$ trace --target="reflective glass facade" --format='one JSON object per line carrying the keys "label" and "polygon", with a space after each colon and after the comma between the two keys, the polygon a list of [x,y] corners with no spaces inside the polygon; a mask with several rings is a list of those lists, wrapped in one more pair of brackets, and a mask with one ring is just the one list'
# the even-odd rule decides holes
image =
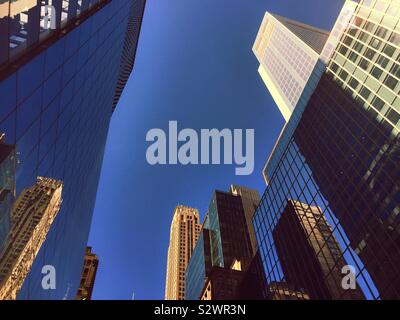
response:
{"label": "reflective glass facade", "polygon": [[206,279],[209,275],[212,267],[211,260],[210,235],[210,230],[206,229],[204,227],[197,241],[196,246],[193,252],[188,265],[186,269],[186,300],[199,300],[202,291],[206,282]]}
{"label": "reflective glass facade", "polygon": [[[400,19],[398,1],[361,1],[354,4],[350,22],[337,37],[339,45],[334,49],[327,68],[305,108],[298,111],[297,123],[283,130],[280,140],[271,156],[265,171],[268,185],[253,221],[266,277],[265,291],[276,299],[284,290],[286,297],[302,299],[361,299],[353,289],[344,290],[341,280],[345,275],[341,267],[346,264],[354,268],[357,287],[367,299],[400,299],[400,274],[398,267],[400,260],[400,228],[399,224],[400,202],[400,157],[399,124],[397,102],[399,90],[396,74],[399,58],[398,30]],[[301,202],[303,211],[312,213],[302,230],[307,232],[299,233],[299,225],[287,218],[288,201]],[[309,257],[317,260],[323,271],[319,281],[313,273],[303,269],[305,254],[297,254],[303,247],[313,253]],[[326,283],[339,289],[327,295],[321,291],[327,288]],[[326,232],[322,234],[320,226],[321,222],[326,226]],[[338,248],[331,244],[333,239]]]}
{"label": "reflective glass facade", "polygon": [[[0,62],[4,62],[0,75],[0,132],[5,134],[4,143],[16,146],[17,162],[15,176],[17,197],[22,190],[33,185],[39,175],[59,180],[63,182],[62,206],[19,294],[19,299],[73,299],[78,289],[82,263],[87,241],[108,128],[121,67],[121,61],[128,21],[143,14],[143,6],[137,11],[130,10],[136,1],[123,0],[113,1],[52,1],[57,19],[56,30],[43,27],[45,11],[44,5],[51,1],[25,1],[3,1],[0,5],[2,15],[0,31]],[[41,285],[42,277],[41,270],[44,265],[53,265],[57,272],[57,290],[43,290]],[[13,23],[19,26],[13,29]],[[20,43],[14,43],[17,38]]]}
{"label": "reflective glass facade", "polygon": [[211,247],[212,265],[214,266],[230,268],[235,259],[246,259],[251,260],[253,256],[249,233],[246,222],[242,201],[240,196],[236,196],[226,192],[219,191],[215,191],[209,206],[208,211],[211,233]]}
{"label": "reflective glass facade", "polygon": [[99,7],[109,1],[97,0],[47,0],[43,1],[33,0],[11,0],[13,1],[2,0],[0,3],[0,65],[4,63],[8,63],[15,60],[29,49],[36,47],[47,39],[59,33],[60,29],[66,27],[71,22],[83,17],[96,7]]}

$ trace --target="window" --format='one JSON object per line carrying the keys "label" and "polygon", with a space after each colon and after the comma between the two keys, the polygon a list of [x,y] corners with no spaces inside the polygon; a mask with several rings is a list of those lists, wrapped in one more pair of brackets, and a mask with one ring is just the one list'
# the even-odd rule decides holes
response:
{"label": "window", "polygon": [[354,50],[360,53],[361,53],[361,50],[362,52],[364,46],[360,43],[358,41],[354,47]]}
{"label": "window", "polygon": [[400,114],[399,114],[394,110],[392,109],[388,112],[387,117],[392,123],[396,125],[397,123],[400,119]]}
{"label": "window", "polygon": [[390,42],[396,46],[399,46],[400,44],[400,34],[398,34],[394,32],[393,32],[389,39]]}
{"label": "window", "polygon": [[384,39],[386,35],[388,30],[384,28],[380,27],[378,27],[376,34],[379,37]]}
{"label": "window", "polygon": [[374,57],[376,53],[375,51],[371,49],[367,49],[365,53],[365,55],[369,60],[373,60]]}
{"label": "window", "polygon": [[359,83],[357,79],[353,78],[352,78],[349,84],[351,88],[356,89]]}
{"label": "window", "polygon": [[375,97],[372,103],[372,104],[376,109],[380,111],[383,107],[385,103],[383,103],[385,102],[378,97]]}
{"label": "window", "polygon": [[373,30],[374,26],[374,24],[370,22],[367,22],[365,25],[365,30],[366,30],[370,32]]}
{"label": "window", "polygon": [[383,72],[382,69],[381,69],[378,67],[374,67],[372,70],[372,74],[375,78],[379,80],[379,79]]}
{"label": "window", "polygon": [[355,52],[351,52],[349,56],[349,58],[352,62],[356,62],[358,56]]}
{"label": "window", "polygon": [[391,89],[394,90],[397,85],[398,81],[399,80],[397,80],[393,77],[390,75],[388,75],[385,80],[384,83],[386,85]]}
{"label": "window", "polygon": [[360,94],[365,100],[369,100],[368,99],[371,93],[369,89],[365,87],[363,87],[360,92]]}
{"label": "window", "polygon": [[379,56],[378,61],[377,59],[377,64],[379,64],[382,68],[386,68],[387,65],[389,61],[389,59],[383,56]]}
{"label": "window", "polygon": [[344,43],[348,46],[350,46],[352,41],[352,38],[351,38],[347,36],[346,36],[344,40]]}
{"label": "window", "polygon": [[388,55],[390,57],[392,57],[393,56],[396,49],[391,45],[387,44],[384,50],[384,53]]}
{"label": "window", "polygon": [[397,77],[398,78],[400,78],[400,66],[398,64],[394,64],[390,71],[390,73]]}
{"label": "window", "polygon": [[345,56],[348,50],[346,46],[342,45],[339,50],[340,53]]}
{"label": "window", "polygon": [[369,65],[369,63],[366,59],[362,58],[359,64],[359,65],[362,69],[367,70]]}
{"label": "window", "polygon": [[379,47],[382,42],[382,41],[376,38],[373,38],[371,42],[371,46],[376,49],[379,48]]}
{"label": "window", "polygon": [[336,73],[339,67],[338,66],[336,63],[332,63],[331,68],[331,70],[335,73]]}

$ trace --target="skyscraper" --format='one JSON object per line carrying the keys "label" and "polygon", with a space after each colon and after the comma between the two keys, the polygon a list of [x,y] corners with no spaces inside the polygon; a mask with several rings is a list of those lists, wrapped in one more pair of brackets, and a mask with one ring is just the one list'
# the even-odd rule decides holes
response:
{"label": "skyscraper", "polygon": [[[284,213],[288,198],[318,208],[330,226],[340,248],[340,254],[329,248],[332,257],[337,265],[343,259],[356,270],[357,282],[367,299],[400,299],[400,274],[397,267],[400,262],[399,223],[400,172],[399,161],[399,101],[399,70],[400,2],[386,1],[347,1],[321,54],[321,60],[327,67],[304,108],[295,109],[292,117],[284,129],[268,161],[264,171],[267,183],[267,188],[254,218],[254,224],[268,284],[286,280],[281,260],[291,252],[281,248],[278,256],[275,241],[271,242],[270,238]],[[340,289],[341,283],[331,270],[323,279],[331,278]],[[339,298],[346,299],[346,294],[342,293]],[[316,284],[315,280],[311,279],[309,285]]]}
{"label": "skyscraper", "polygon": [[21,288],[25,278],[29,272],[34,260],[47,236],[47,234],[52,225],[61,205],[62,183],[56,180],[48,178],[38,177],[36,184],[29,188],[23,190],[13,206],[12,215],[12,223],[11,238],[5,250],[0,263],[0,300],[9,299],[15,300],[18,293]]}
{"label": "skyscraper", "polygon": [[253,254],[255,254],[257,250],[257,241],[256,239],[252,221],[255,212],[261,199],[261,198],[257,190],[251,189],[244,187],[236,185],[231,185],[230,190],[231,194],[238,195],[241,197],[243,207],[250,238],[251,243],[253,251]]}
{"label": "skyscraper", "polygon": [[313,71],[316,66],[329,34],[328,32],[290,19],[271,14],[267,12],[265,15],[252,50],[260,63],[259,73],[262,78],[286,121],[287,122],[291,116],[302,94]]}
{"label": "skyscraper", "polygon": [[[63,181],[63,204],[21,290],[18,297],[22,299],[75,299],[82,270],[82,260],[87,242],[108,129],[113,110],[133,64],[145,0],[65,0],[37,1],[18,0],[14,1],[1,1],[0,8],[0,95],[2,99],[0,114],[0,132],[5,133],[4,143],[15,146],[18,160],[16,167],[16,197],[25,189],[33,185],[37,176],[51,177]],[[55,266],[57,273],[57,286],[55,290],[43,290],[41,284],[43,264]]]}
{"label": "skyscraper", "polygon": [[208,213],[210,222],[211,236],[211,249],[212,265],[216,266],[229,268],[236,259],[238,259],[244,262],[248,262],[253,258],[253,254],[243,206],[241,197],[238,195],[234,195],[228,192],[219,191],[215,191],[209,204]]}
{"label": "skyscraper", "polygon": [[206,299],[259,299],[262,295],[258,287],[259,281],[259,255],[253,251],[250,234],[252,230],[247,223],[246,218],[251,219],[259,201],[257,190],[232,185],[229,192],[215,191],[211,199],[201,234],[188,265],[186,272],[186,289],[187,299],[193,300]]}
{"label": "skyscraper", "polygon": [[180,205],[175,208],[172,222],[170,230],[170,239],[168,251],[167,266],[166,278],[165,299],[168,300],[185,300],[186,280],[186,269],[197,241],[199,237],[201,228],[200,217],[198,210],[190,207]]}
{"label": "skyscraper", "polygon": [[81,280],[76,299],[79,300],[91,300],[93,290],[95,282],[99,261],[97,255],[93,253],[91,247],[86,247],[84,259],[83,263],[83,267]]}

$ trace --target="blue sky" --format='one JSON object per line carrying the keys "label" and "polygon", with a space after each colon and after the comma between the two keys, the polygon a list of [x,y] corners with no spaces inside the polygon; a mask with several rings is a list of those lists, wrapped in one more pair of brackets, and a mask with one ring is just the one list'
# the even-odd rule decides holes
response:
{"label": "blue sky", "polygon": [[[226,190],[233,183],[255,188],[262,194],[265,188],[261,172],[267,158],[283,125],[283,119],[257,72],[258,64],[251,49],[265,11],[269,11],[325,29],[331,29],[343,3],[342,0],[322,1],[317,0],[148,0],[134,70],[111,122],[89,242],[100,259],[93,299],[131,299],[134,292],[136,299],[164,299],[166,263],[170,225],[174,208],[178,203],[198,208],[203,217],[214,189]],[[207,166],[183,166],[179,165],[151,166],[146,162],[146,150],[150,144],[146,140],[146,133],[153,128],[161,128],[166,131],[170,120],[177,120],[179,129],[192,128],[198,131],[202,128],[230,128],[255,129],[255,170],[251,176],[235,176],[235,165]]]}

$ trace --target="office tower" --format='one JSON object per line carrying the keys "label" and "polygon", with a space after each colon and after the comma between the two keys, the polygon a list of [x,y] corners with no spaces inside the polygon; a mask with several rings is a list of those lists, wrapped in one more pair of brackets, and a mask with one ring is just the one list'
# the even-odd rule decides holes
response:
{"label": "office tower", "polygon": [[15,169],[16,163],[15,146],[9,145],[4,143],[5,136],[4,134],[0,136],[0,261],[1,259],[2,251],[6,246],[11,228],[11,211],[13,203],[15,200]]}
{"label": "office tower", "polygon": [[253,256],[251,244],[241,197],[227,192],[219,191],[215,191],[210,202],[208,210],[210,228],[213,232],[211,234],[211,249],[212,265],[216,266],[229,268],[236,259],[245,260],[251,260]]}
{"label": "office tower", "polygon": [[254,255],[250,239],[249,230],[246,220],[246,215],[252,216],[257,202],[258,192],[244,187],[232,186],[229,192],[215,191],[210,202],[207,215],[204,222],[202,231],[186,270],[186,289],[187,299],[193,300],[206,299],[260,299],[262,291],[258,286],[260,282],[259,277],[259,255]]}
{"label": "office tower", "polygon": [[260,64],[259,73],[267,87],[287,123],[290,118],[302,94],[313,71],[315,69],[321,53],[327,40],[329,33],[323,30],[286,18],[271,14],[267,12],[264,17],[255,42],[253,47],[253,51],[257,58]]}
{"label": "office tower", "polygon": [[230,185],[230,192],[235,195],[239,195],[241,198],[246,220],[248,230],[253,251],[253,254],[255,254],[257,250],[257,241],[256,239],[252,221],[255,212],[261,199],[261,198],[257,190],[251,189],[244,187],[236,185]]}
{"label": "office tower", "polygon": [[12,223],[11,238],[5,250],[0,263],[0,300],[15,300],[20,289],[26,277],[30,270],[34,260],[47,236],[47,234],[53,223],[55,218],[59,211],[61,203],[61,198],[63,186],[62,182],[48,178],[38,177],[35,185],[22,191],[15,203],[12,210]]}
{"label": "office tower", "polygon": [[170,238],[168,251],[166,279],[165,298],[167,300],[185,300],[186,280],[186,269],[200,234],[201,227],[200,218],[198,210],[190,207],[180,205],[175,208],[170,231]]}
{"label": "office tower", "polygon": [[[397,267],[400,263],[399,208],[400,187],[399,143],[399,76],[397,72],[399,67],[400,4],[396,1],[347,1],[332,33],[336,40],[326,42],[331,45],[336,42],[329,55],[321,56],[327,66],[305,108],[293,111],[298,115],[289,132],[290,119],[274,149],[264,170],[267,186],[260,205],[254,217],[254,223],[267,282],[280,281],[285,278],[275,249],[276,245],[269,240],[287,204],[287,198],[320,208],[340,247],[342,257],[356,270],[357,282],[368,299],[400,299],[400,273]],[[278,275],[273,273],[270,262],[278,264]],[[338,263],[339,256],[332,255]],[[290,184],[282,183],[290,180]]]}
{"label": "office tower", "polygon": [[281,264],[286,283],[297,291],[304,290],[307,295],[312,299],[363,299],[364,297],[360,289],[346,291],[340,285],[343,278],[342,268],[347,265],[342,253],[329,224],[323,216],[319,207],[315,207],[289,199],[281,216],[272,233],[276,248],[278,257]]}
{"label": "office tower", "polygon": [[[0,112],[0,132],[5,133],[5,143],[16,147],[18,162],[16,168],[16,198],[21,191],[33,185],[37,176],[51,177],[63,181],[63,201],[60,211],[34,264],[18,296],[22,299],[75,299],[82,270],[82,260],[87,241],[111,115],[121,88],[119,82],[127,77],[130,69],[125,66],[134,57],[132,48],[137,45],[139,29],[131,33],[132,26],[138,28],[143,15],[144,0],[67,0],[51,0],[51,6],[46,8],[47,1],[1,1],[0,34],[0,94],[2,101]],[[41,284],[43,264],[55,266],[57,273],[57,289],[44,291]],[[56,28],[52,30],[52,20]]]}
{"label": "office tower", "polygon": [[91,247],[86,247],[84,259],[83,263],[83,267],[80,285],[77,295],[76,300],[91,300],[93,290],[95,282],[99,261],[97,255],[93,253]]}
{"label": "office tower", "polygon": [[186,271],[186,300],[199,300],[202,291],[204,287],[206,281],[210,274],[212,266],[211,255],[211,230],[209,230],[208,219],[208,215],[202,225],[203,226],[189,262]]}

